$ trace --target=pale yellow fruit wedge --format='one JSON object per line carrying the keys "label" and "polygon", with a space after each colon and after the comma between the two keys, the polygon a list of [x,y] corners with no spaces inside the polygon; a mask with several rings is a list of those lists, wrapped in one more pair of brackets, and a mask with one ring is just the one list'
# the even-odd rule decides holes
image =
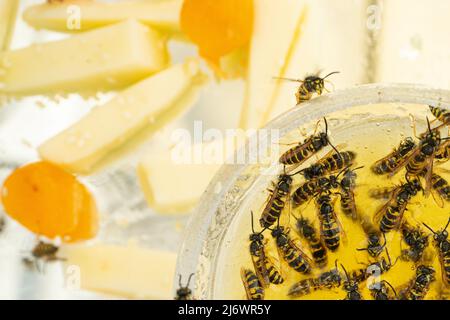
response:
{"label": "pale yellow fruit wedge", "polygon": [[182,0],[174,0],[152,1],[147,0],[135,1],[125,1],[113,3],[109,3],[94,1],[81,1],[66,1],[59,3],[48,4],[48,3],[31,6],[24,11],[23,18],[27,23],[36,28],[41,28],[64,32],[72,32],[83,31],[103,26],[123,20],[132,18],[159,30],[171,33],[180,33],[179,18],[182,4]]}
{"label": "pale yellow fruit wedge", "polygon": [[15,25],[16,14],[18,6],[18,0],[2,0],[0,3],[0,52],[7,49],[12,35],[13,29],[14,23]]}
{"label": "pale yellow fruit wedge", "polygon": [[133,246],[95,245],[91,246],[68,246],[61,250],[61,256],[65,257],[66,282],[70,289],[74,289],[78,286],[85,290],[90,290],[129,298],[144,299],[173,299],[172,292],[176,261],[176,254],[174,253],[140,248]]}
{"label": "pale yellow fruit wedge", "polygon": [[282,0],[278,1],[268,0],[259,0],[254,3],[255,9],[255,18],[253,36],[251,40],[247,76],[247,87],[245,100],[241,115],[240,123],[240,127],[246,129],[250,128],[255,129],[260,127],[265,113],[273,104],[281,85],[280,81],[274,80],[274,77],[284,77],[285,65],[289,63],[288,59],[290,50],[296,34],[301,26],[301,22],[304,17],[305,6],[303,1],[293,0]]}
{"label": "pale yellow fruit wedge", "polygon": [[58,164],[70,171],[77,173],[89,173],[98,162],[111,152],[119,147],[142,130],[153,127],[160,128],[171,121],[183,111],[192,106],[192,99],[188,99],[181,107],[178,103],[187,93],[199,91],[205,76],[200,72],[198,60],[190,60],[182,64],[175,65],[126,89],[106,104],[95,108],[78,122],[54,137],[43,143],[38,149],[40,156],[44,159]]}
{"label": "pale yellow fruit wedge", "polygon": [[29,47],[0,54],[0,67],[3,71],[0,77],[0,92],[11,94],[39,94],[51,92],[68,92],[90,90],[105,90],[123,87],[143,78],[160,70],[167,66],[168,58],[164,39],[156,32],[132,19],[117,24],[88,32],[58,41],[33,45]]}
{"label": "pale yellow fruit wedge", "polygon": [[[140,183],[149,207],[162,214],[181,214],[189,212],[197,205],[200,198],[207,188],[212,179],[222,165],[226,163],[233,158],[234,151],[243,145],[245,141],[245,136],[243,135],[234,139],[230,138],[207,143],[200,143],[192,145],[180,145],[175,147],[171,151],[155,154],[150,154],[142,159],[139,164],[137,170]],[[210,187],[218,194],[221,190],[221,184]]]}

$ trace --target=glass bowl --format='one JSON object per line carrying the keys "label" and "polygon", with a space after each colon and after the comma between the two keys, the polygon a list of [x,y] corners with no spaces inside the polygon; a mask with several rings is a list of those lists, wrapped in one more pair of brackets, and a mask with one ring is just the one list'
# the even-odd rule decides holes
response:
{"label": "glass bowl", "polygon": [[[234,272],[241,267],[236,265],[243,255],[248,255],[247,250],[235,249],[234,245],[246,241],[250,230],[249,211],[253,202],[263,203],[265,190],[276,173],[268,174],[260,174],[278,159],[279,154],[273,155],[257,164],[224,165],[210,183],[195,212],[191,217],[185,230],[184,239],[179,252],[174,284],[175,290],[178,286],[178,274],[187,279],[189,274],[194,273],[194,281],[191,283],[195,299],[225,299],[237,297],[232,287],[228,288],[227,279],[230,275],[230,269]],[[390,148],[396,144],[388,139],[392,129],[397,133],[393,135],[411,135],[411,114],[415,116],[418,125],[426,125],[426,115],[430,115],[427,105],[439,105],[444,108],[450,108],[450,91],[411,84],[368,84],[323,95],[290,110],[269,123],[260,133],[264,135],[274,129],[278,130],[280,141],[290,143],[305,139],[299,135],[299,128],[305,129],[310,135],[319,119],[327,116],[332,142],[347,142],[354,138],[370,137],[372,130],[385,130],[387,139],[380,144]],[[250,156],[247,145],[240,152]],[[239,232],[243,224],[248,228],[246,232]],[[364,148],[370,153],[370,144]],[[244,220],[242,212],[247,212]]]}

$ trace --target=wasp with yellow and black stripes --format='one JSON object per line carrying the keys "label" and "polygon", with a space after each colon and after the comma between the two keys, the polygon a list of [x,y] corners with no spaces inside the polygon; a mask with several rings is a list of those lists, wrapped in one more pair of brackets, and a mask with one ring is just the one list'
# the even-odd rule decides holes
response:
{"label": "wasp with yellow and black stripes", "polygon": [[328,145],[331,144],[328,137],[328,124],[326,118],[324,118],[325,127],[325,131],[318,134],[314,134],[306,139],[301,143],[282,154],[279,160],[280,163],[286,165],[299,165],[301,164]]}
{"label": "wasp with yellow and black stripes", "polygon": [[360,293],[359,286],[359,281],[357,281],[357,279],[350,277],[349,276],[345,268],[341,263],[341,266],[344,271],[346,278],[343,284],[343,289],[346,293],[346,297],[345,300],[363,300],[362,294]]}
{"label": "wasp with yellow and black stripes", "polygon": [[247,299],[250,300],[264,300],[265,292],[258,278],[255,273],[251,270],[249,269],[241,268],[241,279],[245,289]]}
{"label": "wasp with yellow and black stripes", "polygon": [[371,167],[372,172],[378,175],[386,174],[395,172],[405,158],[407,158],[411,151],[416,147],[416,143],[414,141],[411,137],[408,137],[402,141],[399,146],[386,156],[379,160],[374,163]]}
{"label": "wasp with yellow and black stripes", "polygon": [[423,300],[428,292],[430,288],[431,283],[435,280],[435,271],[432,267],[424,265],[419,265],[416,270],[416,274],[412,280],[406,285],[406,288],[402,289],[399,294],[400,299],[405,300]]}
{"label": "wasp with yellow and black stripes", "polygon": [[300,83],[301,84],[298,89],[296,93],[297,104],[300,104],[311,99],[314,93],[320,96],[324,90],[327,91],[325,87],[325,79],[334,74],[340,73],[337,71],[330,73],[322,78],[318,74],[306,76],[303,80],[299,79],[285,78],[275,78],[277,79]]}
{"label": "wasp with yellow and black stripes", "polygon": [[434,237],[434,244],[439,254],[440,261],[442,272],[442,278],[445,285],[447,288],[450,284],[450,242],[448,238],[448,233],[447,229],[450,223],[450,217],[446,225],[443,229],[439,231],[435,231],[430,227],[427,224],[423,223],[425,227],[429,229],[433,233]]}
{"label": "wasp with yellow and black stripes", "polygon": [[312,269],[312,261],[304,252],[297,243],[294,242],[291,238],[289,234],[289,228],[285,228],[279,225],[273,229],[271,234],[275,238],[279,256],[283,258],[288,264],[291,268],[300,273],[305,274],[309,274]]}
{"label": "wasp with yellow and black stripes", "polygon": [[384,280],[377,282],[370,286],[369,287],[370,292],[373,299],[376,300],[393,300],[397,299],[397,294],[395,289],[388,281]]}
{"label": "wasp with yellow and black stripes", "polygon": [[304,176],[305,180],[311,180],[331,174],[339,171],[352,165],[357,154],[352,151],[346,151],[340,152],[336,149],[331,151],[322,158],[317,162],[297,172]]}
{"label": "wasp with yellow and black stripes", "polygon": [[285,206],[288,202],[290,198],[290,194],[292,183],[292,177],[285,174],[279,176],[277,183],[273,185],[273,189],[269,190],[270,194],[261,215],[260,222],[261,227],[268,228],[274,224],[279,218]]}
{"label": "wasp with yellow and black stripes", "polygon": [[401,224],[405,210],[410,201],[422,188],[421,184],[419,179],[415,178],[412,180],[407,182],[400,185],[393,189],[390,199],[374,215],[374,222],[378,224],[380,231],[384,233],[389,232],[394,229],[399,227]]}
{"label": "wasp with yellow and black stripes", "polygon": [[301,236],[301,237],[305,239],[308,244],[315,266],[322,268],[327,265],[328,259],[327,250],[322,240],[319,236],[311,221],[304,217],[300,217],[297,221],[296,225],[297,231]]}
{"label": "wasp with yellow and black stripes", "polygon": [[400,230],[402,235],[402,240],[408,245],[408,249],[402,249],[401,253],[400,258],[405,261],[410,261],[417,262],[421,260],[423,255],[424,251],[428,245],[428,236],[418,227],[414,227],[410,226],[407,222],[401,224],[402,225]]}
{"label": "wasp with yellow and black stripes", "polygon": [[340,222],[334,209],[334,204],[330,193],[324,193],[319,195],[316,199],[316,203],[318,218],[319,216],[321,238],[326,247],[331,251],[336,251],[339,247],[341,241],[341,237],[345,235],[344,230]]}
{"label": "wasp with yellow and black stripes", "polygon": [[260,232],[255,232],[253,222],[253,211],[251,214],[251,219],[252,232],[249,237],[250,243],[249,249],[253,264],[261,285],[264,287],[268,287],[270,283],[277,284],[281,284],[284,280],[279,271],[269,257],[266,252],[265,245],[265,241],[264,237],[262,233],[264,230]]}
{"label": "wasp with yellow and black stripes", "polygon": [[450,111],[446,109],[429,105],[429,108],[434,117],[441,122],[446,125],[450,124]]}
{"label": "wasp with yellow and black stripes", "polygon": [[294,284],[289,290],[288,295],[291,297],[301,297],[309,294],[315,291],[327,289],[330,290],[341,286],[342,279],[341,275],[337,266],[337,260],[336,260],[334,269],[321,273],[318,277],[310,278],[303,279]]}
{"label": "wasp with yellow and black stripes", "polygon": [[189,277],[186,285],[184,287],[182,284],[182,277],[180,273],[179,278],[179,287],[176,292],[176,295],[175,300],[192,300],[192,291],[189,287],[191,279],[192,278],[194,274],[192,273]]}

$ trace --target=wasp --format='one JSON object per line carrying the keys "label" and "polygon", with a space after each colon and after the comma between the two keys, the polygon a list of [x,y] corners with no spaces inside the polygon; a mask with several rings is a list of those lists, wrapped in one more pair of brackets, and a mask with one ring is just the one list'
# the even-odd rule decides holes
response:
{"label": "wasp", "polygon": [[263,300],[264,298],[265,293],[264,289],[255,273],[251,270],[249,269],[241,268],[241,277],[246,293],[246,295],[248,300]]}
{"label": "wasp", "polygon": [[[374,284],[369,287],[370,293],[374,300],[393,300],[397,298],[397,294],[395,289],[390,283],[385,280],[380,281]],[[392,290],[393,296],[391,293]]]}
{"label": "wasp", "polygon": [[334,74],[340,73],[337,71],[330,73],[322,78],[318,75],[310,75],[306,77],[302,81],[301,79],[281,78],[275,78],[278,79],[285,80],[293,82],[297,82],[301,84],[298,89],[296,93],[297,104],[300,104],[311,99],[314,93],[320,96],[325,89],[327,91],[325,87],[325,79]]}
{"label": "wasp", "polygon": [[322,268],[326,266],[328,261],[327,250],[322,241],[318,235],[316,230],[311,222],[307,219],[301,216],[297,221],[297,225],[296,223],[298,233],[307,241],[315,264],[317,267]]}
{"label": "wasp", "polygon": [[434,236],[434,244],[439,254],[442,272],[442,277],[443,281],[447,287],[450,285],[450,242],[448,239],[448,233],[447,229],[450,223],[450,217],[444,229],[436,232],[426,224],[423,222],[424,226],[432,232]]}
{"label": "wasp", "polygon": [[385,250],[387,258],[383,257],[379,260],[370,264],[366,265],[366,267],[351,271],[349,277],[357,282],[361,282],[367,280],[371,276],[375,274],[381,275],[387,272],[397,263],[397,259],[393,264],[387,248],[386,246]]}
{"label": "wasp", "polygon": [[440,146],[435,155],[435,159],[442,161],[440,162],[448,161],[450,158],[450,140],[445,140]]}
{"label": "wasp", "polygon": [[432,189],[436,191],[440,197],[447,201],[450,201],[450,186],[446,180],[439,175],[434,173],[433,172],[431,179]]}
{"label": "wasp", "polygon": [[381,244],[380,235],[378,232],[372,232],[367,234],[367,247],[363,248],[358,248],[357,251],[367,251],[370,256],[373,257],[378,257],[381,253],[385,247],[387,243],[386,238],[384,232],[383,235],[384,242],[385,243]]}
{"label": "wasp", "polygon": [[294,297],[301,297],[309,294],[314,291],[326,289],[330,290],[341,286],[342,278],[339,271],[337,267],[337,261],[336,259],[335,268],[329,271],[324,272],[315,278],[310,278],[304,279],[294,284],[289,290],[288,295]]}
{"label": "wasp", "polygon": [[62,261],[66,260],[57,256],[57,252],[59,251],[59,247],[55,245],[50,243],[46,243],[40,240],[36,245],[31,252],[31,257],[23,257],[22,262],[27,266],[31,268],[33,264],[39,272],[40,268],[37,262],[41,261],[45,262]]}
{"label": "wasp", "polygon": [[393,151],[383,158],[375,162],[371,167],[371,171],[376,174],[379,175],[395,172],[405,158],[407,158],[411,151],[416,147],[416,143],[414,141],[411,137],[408,137],[402,141],[398,147],[393,150]]}
{"label": "wasp", "polygon": [[434,268],[425,265],[421,265],[417,267],[415,277],[410,282],[405,289],[400,291],[400,299],[405,300],[423,300],[428,292],[431,284],[435,279],[435,272]]}
{"label": "wasp", "polygon": [[432,130],[429,122],[427,118],[428,130],[426,133],[422,134],[420,139],[419,146],[415,148],[411,155],[407,158],[405,162],[406,166],[407,176],[421,176],[425,171],[425,180],[426,182],[425,195],[428,195],[431,188],[431,181],[433,170],[433,163],[435,155],[439,148],[441,141],[440,132],[436,128]]}
{"label": "wasp", "polygon": [[334,209],[334,204],[332,203],[331,194],[320,194],[316,200],[316,205],[318,209],[318,214],[320,223],[321,237],[326,247],[331,251],[336,251],[339,247],[341,238],[341,234],[344,235],[344,231]]}
{"label": "wasp", "polygon": [[450,111],[447,110],[439,107],[436,107],[429,105],[429,108],[431,112],[437,120],[438,120],[444,124],[449,124],[450,122]]}
{"label": "wasp", "polygon": [[422,258],[424,250],[428,245],[428,236],[424,234],[420,228],[413,228],[406,223],[403,223],[401,227],[402,239],[409,247],[408,249],[403,249],[401,252],[401,259],[405,261],[409,261],[418,262]]}
{"label": "wasp", "polygon": [[332,175],[328,177],[321,177],[307,181],[298,187],[292,196],[293,202],[297,205],[301,205],[307,202],[317,195],[317,194],[337,188],[340,186],[338,179],[338,176]]}
{"label": "wasp", "polygon": [[306,139],[301,143],[282,154],[279,160],[280,163],[286,165],[300,165],[307,160],[312,156],[321,150],[328,145],[331,144],[328,137],[328,124],[326,118],[324,118],[325,127],[325,131],[318,134],[314,134]]}
{"label": "wasp", "polygon": [[189,287],[191,279],[192,278],[194,274],[192,272],[189,277],[186,286],[183,286],[182,283],[182,277],[180,273],[179,278],[179,287],[176,292],[176,295],[175,300],[192,300],[192,292],[190,288]]}
{"label": "wasp", "polygon": [[345,300],[363,300],[363,298],[359,290],[359,283],[356,279],[349,277],[347,271],[343,265],[341,263],[341,266],[344,271],[345,277],[346,275],[346,280],[344,281],[343,286],[344,291],[346,291],[346,296]]}
{"label": "wasp", "polygon": [[311,272],[312,261],[294,241],[290,238],[289,234],[289,230],[281,226],[278,226],[272,230],[272,236],[276,239],[276,243],[279,254],[288,264],[293,269],[300,273],[307,274]]}
{"label": "wasp", "polygon": [[254,231],[253,218],[253,213],[252,211],[251,219],[252,232],[249,237],[250,243],[250,253],[256,273],[262,286],[267,287],[269,283],[278,284],[282,283],[284,280],[280,273],[267,255],[265,249],[264,241],[264,237],[262,233],[264,230],[258,233]]}
{"label": "wasp", "polygon": [[271,226],[276,222],[285,206],[287,201],[290,196],[290,192],[292,183],[292,177],[288,175],[284,174],[279,176],[278,182],[274,186],[273,190],[269,190],[270,194],[260,219],[260,224],[263,228],[267,228]]}
{"label": "wasp", "polygon": [[347,216],[352,218],[352,220],[357,220],[358,217],[357,214],[356,204],[354,191],[356,186],[356,180],[357,176],[355,171],[363,167],[359,167],[352,170],[348,169],[347,168],[340,182],[341,191],[340,192],[341,202],[340,200],[341,205],[341,209],[343,213]]}
{"label": "wasp", "polygon": [[303,176],[306,180],[310,180],[330,174],[341,170],[352,165],[356,155],[353,151],[348,151],[340,152],[336,150],[332,150],[332,151],[319,160],[319,161],[304,169],[299,171]]}
{"label": "wasp", "polygon": [[403,216],[405,210],[409,202],[422,188],[421,184],[419,179],[416,178],[412,180],[402,184],[392,190],[390,198],[383,207],[375,213],[374,220],[378,222],[380,231],[384,233],[388,232],[400,226]]}

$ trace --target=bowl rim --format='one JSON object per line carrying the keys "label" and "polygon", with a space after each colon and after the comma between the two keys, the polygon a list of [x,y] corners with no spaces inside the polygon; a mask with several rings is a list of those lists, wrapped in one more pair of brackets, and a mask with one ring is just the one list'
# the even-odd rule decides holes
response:
{"label": "bowl rim", "polygon": [[[200,284],[199,274],[204,278],[207,273],[209,278],[215,278],[217,255],[212,257],[213,261],[204,261],[209,259],[201,256],[205,250],[211,250],[212,245],[218,247],[226,233],[226,229],[220,230],[214,230],[220,224],[219,207],[227,199],[242,172],[253,164],[228,165],[224,164],[218,171],[208,185],[197,206],[189,218],[183,232],[182,242],[179,248],[174,279],[174,293],[178,289],[179,275],[186,277],[193,272],[195,282],[193,294],[196,299],[212,299],[215,286],[206,287]],[[425,85],[401,83],[392,84],[378,83],[359,85],[325,94],[302,103],[301,107],[295,106],[280,115],[261,128],[267,131],[274,129],[280,130],[280,138],[297,127],[314,119],[320,119],[324,115],[319,115],[357,106],[386,103],[418,104],[429,105],[438,105],[443,108],[450,109],[450,90],[429,87]],[[244,146],[233,154],[244,152],[248,157],[248,139]],[[217,185],[221,186],[220,192],[216,190]],[[208,234],[214,236],[208,238]],[[231,220],[234,217],[227,217]]]}

